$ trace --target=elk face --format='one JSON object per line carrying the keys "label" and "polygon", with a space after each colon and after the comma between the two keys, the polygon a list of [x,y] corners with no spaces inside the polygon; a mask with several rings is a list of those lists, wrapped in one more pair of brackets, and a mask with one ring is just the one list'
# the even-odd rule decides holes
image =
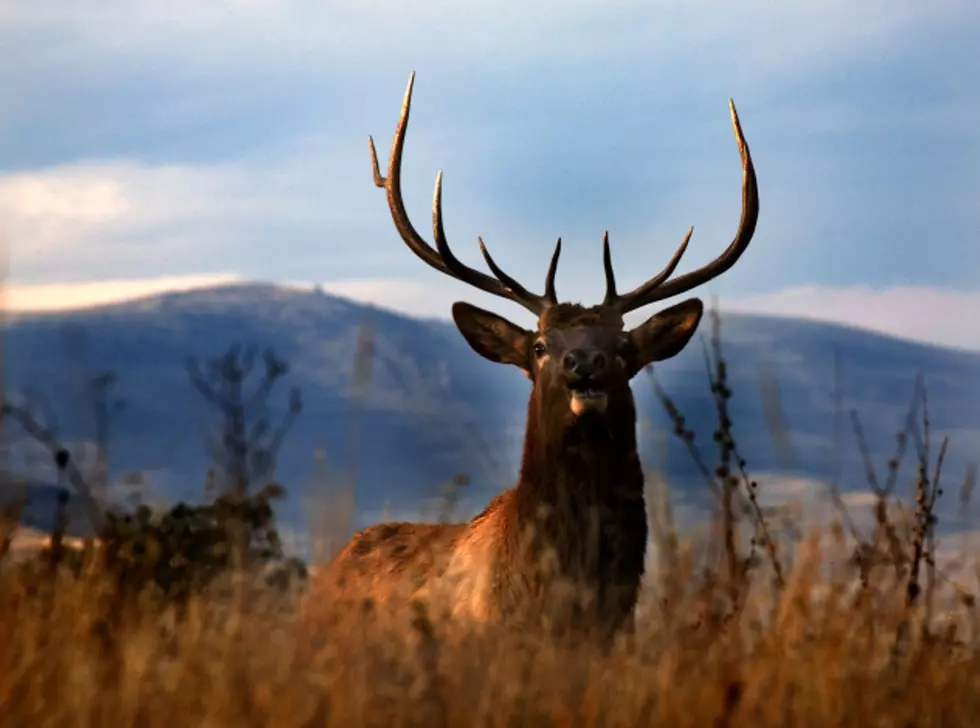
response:
{"label": "elk face", "polygon": [[[628,382],[621,353],[627,341],[622,335],[621,328],[609,323],[592,322],[585,316],[556,307],[550,311],[532,337],[532,354],[529,372],[540,390],[546,409],[566,413],[570,418],[591,417],[604,417],[609,409],[609,400],[616,397]],[[575,317],[570,321],[561,321],[563,312]]]}
{"label": "elk face", "polygon": [[370,144],[375,184],[385,190],[395,227],[410,250],[432,268],[481,290],[517,302],[538,317],[538,327],[528,331],[495,314],[464,303],[455,303],[452,314],[460,332],[476,352],[492,361],[519,366],[534,383],[534,396],[552,412],[559,412],[571,421],[607,417],[628,397],[632,407],[629,382],[645,365],[675,356],[688,343],[699,322],[704,307],[699,299],[690,299],[663,310],[632,330],[624,331],[623,316],[633,310],[696,288],[730,269],[748,247],[754,233],[759,210],[758,190],[754,168],[733,102],[728,101],[743,168],[741,221],[732,243],[717,259],[702,268],[671,278],[693,234],[693,226],[669,262],[659,273],[628,293],[618,294],[607,232],[602,243],[606,293],[601,304],[591,307],[557,301],[555,278],[562,240],[557,242],[546,277],[544,294],[533,294],[496,264],[480,237],[479,246],[492,276],[473,269],[460,262],[450,249],[443,226],[441,202],[442,172],[437,175],[433,205],[434,249],[416,231],[405,210],[400,187],[401,161],[410,110],[414,73],[410,77],[392,147],[387,178],[381,175],[372,138]]}
{"label": "elk face", "polygon": [[562,414],[569,423],[584,418],[602,418],[621,409],[630,399],[629,382],[645,365],[673,357],[688,343],[699,323],[704,307],[699,299],[689,299],[655,315],[636,328],[624,332],[622,319],[616,310],[602,306],[587,308],[574,304],[558,304],[548,308],[541,316],[536,330],[526,330],[495,314],[465,303],[453,305],[453,317],[460,332],[477,353],[491,361],[519,366],[531,380],[544,410]]}

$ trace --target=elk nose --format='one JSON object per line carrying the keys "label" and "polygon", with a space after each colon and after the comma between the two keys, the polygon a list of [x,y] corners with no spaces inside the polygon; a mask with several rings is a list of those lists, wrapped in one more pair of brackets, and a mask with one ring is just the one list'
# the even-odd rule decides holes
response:
{"label": "elk nose", "polygon": [[563,367],[566,374],[582,378],[592,376],[602,371],[606,365],[606,356],[600,352],[577,349],[569,352],[563,357]]}

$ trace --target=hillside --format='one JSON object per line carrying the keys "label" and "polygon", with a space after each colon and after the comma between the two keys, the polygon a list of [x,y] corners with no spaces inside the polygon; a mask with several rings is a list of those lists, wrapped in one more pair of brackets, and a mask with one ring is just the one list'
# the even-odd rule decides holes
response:
{"label": "hillside", "polygon": [[[472,352],[450,322],[409,318],[320,293],[249,284],[157,296],[129,303],[56,314],[14,316],[5,327],[5,378],[12,397],[28,396],[35,411],[57,421],[59,437],[72,443],[92,439],[95,430],[84,378],[107,368],[119,373],[115,393],[127,400],[111,431],[112,472],[115,477],[143,470],[152,496],[170,499],[200,496],[209,459],[204,436],[212,416],[188,381],[186,360],[219,356],[232,344],[270,346],[291,365],[290,372],[271,401],[285,408],[288,386],[300,387],[305,406],[280,455],[278,476],[291,492],[282,514],[290,525],[301,529],[303,497],[346,478],[356,465],[357,508],[361,521],[376,519],[387,503],[389,512],[411,515],[457,472],[473,478],[463,509],[478,508],[496,488],[510,485],[518,464],[528,382],[518,371],[486,362]],[[840,326],[790,319],[725,315],[721,332],[735,397],[731,403],[736,437],[752,471],[825,479],[836,471],[834,384],[834,354],[839,351],[845,415],[842,460],[845,490],[865,489],[863,471],[846,411],[858,411],[878,468],[883,471],[904,420],[917,372],[925,373],[934,438],[952,437],[945,469],[951,482],[958,481],[980,448],[980,354],[926,346]],[[697,340],[676,359],[657,367],[657,375],[695,429],[710,462],[714,411],[707,387],[702,348]],[[685,451],[671,438],[665,462],[647,426],[641,453],[647,466],[664,468],[679,499],[703,504],[704,486]],[[796,458],[777,457],[762,408],[760,371],[776,375]],[[356,337],[362,323],[375,328],[373,375],[363,408],[351,401],[350,384]],[[50,470],[28,460],[22,434],[11,426],[4,435],[12,447],[9,468],[52,480]],[[667,420],[644,374],[634,386],[640,410],[655,427],[667,428]],[[42,528],[52,499],[45,489],[29,520]],[[915,474],[911,458],[906,459],[903,484]],[[325,462],[318,466],[315,451],[325,452]],[[955,498],[947,497],[947,509],[955,509]]]}

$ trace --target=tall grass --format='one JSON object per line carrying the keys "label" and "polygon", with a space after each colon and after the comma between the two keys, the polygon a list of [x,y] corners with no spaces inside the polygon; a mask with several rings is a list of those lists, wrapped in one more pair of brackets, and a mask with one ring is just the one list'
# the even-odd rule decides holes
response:
{"label": "tall grass", "polygon": [[[867,455],[868,480],[875,496],[874,528],[863,534],[829,484],[838,515],[826,523],[794,524],[800,539],[768,522],[757,483],[736,444],[727,401],[731,398],[717,325],[704,354],[719,425],[712,438],[719,464],[711,467],[697,437],[652,373],[658,395],[716,498],[715,520],[704,537],[680,533],[671,515],[669,490],[652,491],[648,500],[656,548],[642,593],[635,639],[606,651],[434,618],[418,603],[401,615],[379,620],[369,602],[349,611],[330,613],[331,595],[324,595],[325,626],[313,633],[297,614],[303,581],[272,582],[259,573],[265,562],[228,562],[177,594],[156,576],[121,570],[108,545],[91,543],[80,554],[54,546],[26,561],[13,559],[8,548],[0,557],[0,725],[21,726],[646,726],[926,726],[977,725],[980,715],[980,625],[973,592],[964,584],[977,573],[965,554],[958,566],[939,563],[934,528],[946,443],[931,444],[924,384],[920,382],[884,483]],[[904,506],[893,498],[898,466],[910,444],[917,462],[916,502]],[[157,534],[143,546],[151,551],[166,540]],[[860,418],[851,421],[860,441]],[[971,474],[961,490],[969,497]],[[160,518],[147,516],[159,531]]]}

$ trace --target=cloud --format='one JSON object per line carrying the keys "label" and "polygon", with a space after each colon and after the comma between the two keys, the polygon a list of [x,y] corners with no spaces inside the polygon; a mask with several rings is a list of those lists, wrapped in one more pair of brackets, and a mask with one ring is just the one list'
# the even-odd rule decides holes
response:
{"label": "cloud", "polygon": [[184,291],[239,282],[239,276],[226,274],[222,275],[175,276],[149,279],[92,281],[83,283],[19,285],[7,286],[2,293],[5,309],[12,312],[44,312],[83,308],[106,304],[118,303],[167,292]]}
{"label": "cloud", "polygon": [[[875,289],[868,286],[837,288],[826,286],[801,286],[775,291],[771,294],[718,299],[722,312],[757,314],[808,319],[843,324],[914,341],[945,346],[980,350],[980,329],[975,324],[975,311],[980,310],[980,291],[958,291],[922,286],[897,286]],[[324,283],[325,291],[419,316],[446,318],[452,302],[463,298],[502,311],[502,300],[465,289],[456,291],[453,285],[426,285],[408,280],[364,280]],[[634,326],[651,313],[646,310],[629,315],[627,323]]]}
{"label": "cloud", "polygon": [[980,330],[975,321],[976,311],[980,309],[980,290],[960,291],[923,286],[893,286],[877,290],[867,286],[839,288],[810,285],[789,288],[762,295],[736,297],[720,301],[721,310],[803,318],[842,323],[921,342],[980,350]]}
{"label": "cloud", "polygon": [[[722,312],[743,313],[808,319],[847,325],[918,342],[980,351],[980,334],[973,322],[973,312],[980,308],[980,290],[960,292],[921,286],[891,287],[877,290],[866,286],[849,288],[806,286],[786,289],[762,296],[736,297],[718,299]],[[341,279],[314,281],[293,279],[280,284],[300,290],[311,290],[315,284],[328,293],[412,316],[448,320],[454,301],[465,300],[508,316],[521,325],[531,325],[529,314],[515,304],[448,280],[432,282],[393,277]],[[55,310],[119,302],[168,291],[183,290],[241,282],[248,279],[236,273],[223,272],[210,275],[191,275],[45,284],[7,284],[4,294],[8,311]],[[636,325],[652,313],[646,309],[628,314],[627,325]]]}
{"label": "cloud", "polygon": [[[915,0],[872,0],[857,6],[844,0],[777,5],[757,0],[733,4],[715,0],[643,2],[639,0],[612,0],[602,5],[582,0],[543,0],[532,5],[511,0],[474,0],[463,5],[445,0],[425,0],[407,5],[389,0],[366,0],[354,4],[312,3],[302,0],[227,0],[211,3],[175,0],[166,4],[107,0],[85,10],[69,0],[38,0],[6,6],[0,13],[0,30],[44,41],[42,59],[68,60],[84,51],[89,57],[166,56],[187,67],[231,67],[243,62],[250,68],[292,66],[300,60],[311,70],[340,61],[401,67],[407,57],[441,60],[461,56],[488,64],[511,66],[560,53],[583,58],[641,55],[670,61],[680,48],[724,43],[716,55],[726,61],[783,73],[798,72],[800,63],[814,58],[824,61],[830,48],[838,54],[865,47],[906,28],[919,29],[957,20],[971,11],[969,2],[948,0],[931,3],[927,14]],[[570,48],[567,41],[571,36],[580,41]]]}
{"label": "cloud", "polygon": [[[779,290],[767,295],[719,298],[722,312],[757,314],[808,319],[847,325],[918,342],[980,351],[980,331],[974,323],[975,311],[980,310],[980,291],[958,291],[922,286],[897,286],[875,289],[868,286],[837,288],[826,286],[804,286]],[[364,280],[329,282],[323,286],[329,292],[418,316],[446,318],[453,301],[463,298],[506,314],[515,310],[511,304],[468,289],[457,290],[453,284],[427,285],[404,279]],[[630,315],[627,320],[628,325],[635,325],[651,314],[645,310]]]}
{"label": "cloud", "polygon": [[340,230],[354,222],[342,196],[329,194],[343,189],[342,182],[314,174],[312,166],[298,166],[290,159],[271,168],[259,169],[244,162],[196,166],[179,164],[153,165],[133,160],[88,161],[33,171],[0,175],[0,225],[16,282],[73,282],[87,279],[145,277],[149,270],[170,275],[201,275],[239,265],[241,251],[248,251],[248,268],[267,254],[282,261],[283,250],[275,237],[294,237],[290,256],[303,254],[303,239],[322,238],[324,228]]}
{"label": "cloud", "polygon": [[[832,318],[924,340],[973,346],[956,305],[974,301],[940,291],[945,283],[969,290],[980,267],[980,251],[971,238],[980,220],[975,200],[980,187],[980,107],[972,90],[977,63],[969,29],[980,27],[978,6],[965,0],[848,3],[688,2],[517,2],[424,0],[410,6],[377,0],[348,4],[258,0],[158,3],[109,0],[84,10],[67,0],[37,0],[0,7],[0,39],[8,53],[0,127],[9,151],[0,180],[0,231],[6,233],[13,285],[61,284],[171,277],[238,275],[244,279],[322,281],[329,289],[422,315],[444,315],[452,301],[464,297],[508,313],[518,309],[447,281],[412,257],[393,232],[381,192],[371,184],[365,137],[370,132],[386,154],[408,70],[420,71],[402,181],[407,208],[425,235],[435,171],[446,169],[445,206],[448,233],[461,260],[483,267],[474,241],[481,233],[503,267],[529,285],[542,279],[553,239],[561,233],[565,246],[558,284],[560,295],[588,301],[602,297],[599,240],[608,226],[621,288],[634,286],[664,263],[690,222],[698,226],[683,267],[702,265],[723,250],[738,218],[738,164],[723,101],[734,95],[759,169],[763,209],[753,247],[737,267],[705,292],[756,311]],[[890,306],[907,279],[923,283],[911,298],[924,303],[935,292],[944,318]],[[809,284],[825,298],[797,299]]]}
{"label": "cloud", "polygon": [[[15,276],[50,278],[80,265],[91,269],[109,260],[116,264],[128,260],[148,263],[159,257],[190,251],[218,214],[222,216],[227,227],[233,227],[230,210],[221,208],[236,199],[246,218],[251,208],[240,186],[241,178],[234,170],[190,168],[178,166],[147,167],[134,161],[80,163],[42,171],[11,174],[0,178],[0,217],[3,221]],[[197,230],[190,231],[179,223],[192,219]]]}

